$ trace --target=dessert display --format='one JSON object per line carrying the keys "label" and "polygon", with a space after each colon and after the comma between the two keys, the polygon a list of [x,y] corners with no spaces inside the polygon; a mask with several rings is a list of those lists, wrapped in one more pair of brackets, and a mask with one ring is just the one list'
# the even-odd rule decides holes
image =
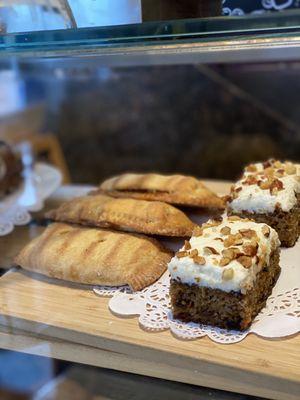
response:
{"label": "dessert display", "polygon": [[15,259],[16,264],[27,270],[40,273],[47,276],[68,281],[96,285],[118,286],[127,284],[135,291],[140,290],[156,281],[164,273],[171,258],[171,253],[162,246],[154,239],[140,235],[117,232],[101,229],[95,229],[69,225],[62,223],[53,223],[45,230],[42,235],[34,239],[22,249]]}
{"label": "dessert display", "polygon": [[[185,322],[193,322],[230,329],[246,330],[264,306],[280,274],[279,257],[280,237],[285,244],[294,242],[298,238],[299,218],[297,194],[300,190],[298,167],[288,162],[283,163],[271,160],[265,163],[254,164],[247,167],[241,179],[233,186],[227,206],[228,214],[199,226],[195,225],[183,212],[171,204],[203,208],[208,207],[223,209],[223,200],[208,189],[196,178],[179,175],[166,176],[155,174],[125,174],[105,180],[97,189],[86,196],[75,198],[62,204],[58,209],[48,212],[46,216],[55,221],[44,233],[26,246],[16,258],[16,263],[26,269],[56,278],[86,284],[116,286],[128,284],[135,292],[152,284],[161,276],[168,266],[171,277],[170,291],[171,303],[174,317]],[[191,237],[171,260],[172,253],[164,248],[158,241],[140,233],[170,237]]]}
{"label": "dessert display", "polygon": [[186,241],[184,247],[173,257],[168,266],[171,277],[170,293],[173,316],[177,319],[186,322],[190,321],[229,329],[246,330],[254,319],[264,306],[280,274],[279,257],[279,251],[280,241],[275,230],[263,223],[259,223],[246,219],[242,219],[236,216],[232,216],[210,221],[196,228],[190,241]]}
{"label": "dessert display", "polygon": [[14,190],[19,186],[22,180],[22,163],[20,159],[16,156],[12,150],[9,145],[2,141],[0,141],[0,199]]}
{"label": "dessert display", "polygon": [[179,175],[172,175],[168,176],[151,173],[149,174],[139,174],[128,173],[111,178],[103,182],[93,194],[103,193],[115,197],[133,198],[143,200],[162,201],[171,204],[185,206],[205,208],[224,208],[224,201],[214,193],[207,188],[204,184],[194,177]]}
{"label": "dessert display", "polygon": [[241,179],[233,186],[230,195],[227,206],[228,214],[254,219],[255,221],[268,224],[276,230],[279,236],[282,246],[289,247],[293,246],[297,240],[299,235],[299,226],[300,210],[299,206],[300,192],[300,173],[299,166],[289,162],[283,162],[272,160],[262,163],[252,164],[246,167]]}
{"label": "dessert display", "polygon": [[191,235],[195,225],[183,212],[168,204],[156,201],[149,201],[121,198],[114,198],[104,195],[99,194],[94,196],[88,196],[76,198],[63,204],[57,209],[48,213],[47,217],[56,221],[80,224],[83,225],[108,228],[155,235],[185,237]]}

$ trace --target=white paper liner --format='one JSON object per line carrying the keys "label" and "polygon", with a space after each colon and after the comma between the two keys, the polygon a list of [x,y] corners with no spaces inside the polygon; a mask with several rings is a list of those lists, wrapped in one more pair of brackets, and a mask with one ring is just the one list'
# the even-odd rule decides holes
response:
{"label": "white paper liner", "polygon": [[170,277],[168,271],[154,284],[139,292],[132,293],[128,287],[97,287],[93,289],[97,295],[110,297],[109,308],[114,314],[122,316],[137,316],[141,328],[150,331],[161,331],[169,329],[177,338],[191,340],[207,336],[216,343],[229,344],[242,341],[248,334],[253,333],[265,339],[275,339],[287,337],[299,333],[300,329],[300,269],[298,259],[300,252],[300,240],[293,248],[281,250],[281,259],[280,264],[282,269],[281,274],[271,296],[268,300],[266,306],[257,317],[249,330],[244,332],[232,331],[191,323],[183,323],[173,319],[170,307],[169,292]]}
{"label": "white paper liner", "polygon": [[15,226],[28,224],[30,222],[31,218],[30,212],[40,211],[43,208],[45,199],[49,197],[61,184],[62,176],[60,171],[54,167],[43,163],[37,163],[32,170],[28,170],[24,175],[24,180],[20,188],[11,194],[3,198],[0,202],[0,236],[7,235],[12,232]]}

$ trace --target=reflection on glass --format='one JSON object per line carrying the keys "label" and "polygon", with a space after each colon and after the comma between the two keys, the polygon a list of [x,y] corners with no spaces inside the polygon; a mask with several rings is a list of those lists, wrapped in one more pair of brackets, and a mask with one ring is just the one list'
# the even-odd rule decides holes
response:
{"label": "reflection on glass", "polygon": [[106,26],[137,23],[141,22],[141,0],[103,0],[99,1],[89,0],[69,0],[69,4],[71,8],[78,27]]}
{"label": "reflection on glass", "polygon": [[23,80],[19,76],[15,68],[11,69],[0,70],[0,118],[12,113],[19,111],[23,109],[25,104],[25,89]]}
{"label": "reflection on glass", "polygon": [[27,0],[22,1],[16,0],[5,0],[0,2],[0,34],[2,30],[3,33],[21,32],[47,30],[64,29],[68,27],[71,27],[67,12],[62,6],[62,0],[33,0],[35,1]]}

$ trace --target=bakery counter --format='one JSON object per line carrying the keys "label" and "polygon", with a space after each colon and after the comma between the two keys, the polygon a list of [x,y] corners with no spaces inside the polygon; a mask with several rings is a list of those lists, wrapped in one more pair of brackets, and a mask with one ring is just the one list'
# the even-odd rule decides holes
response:
{"label": "bakery counter", "polygon": [[[110,312],[107,297],[96,297],[91,288],[77,284],[58,283],[48,279],[13,267],[0,278],[0,338],[1,348],[26,353],[113,370],[192,385],[181,387],[208,398],[210,389],[196,389],[194,386],[209,388],[278,400],[295,400],[299,398],[300,386],[299,354],[300,336],[296,336],[279,340],[268,340],[252,334],[240,342],[232,344],[219,344],[206,337],[195,340],[181,340],[173,336],[170,331],[148,332],[141,328],[136,317],[118,317]],[[42,225],[43,213],[34,214],[34,221],[27,227],[17,227],[12,234],[0,239],[1,250],[0,263],[3,268],[10,268],[13,257],[27,241],[45,229]],[[63,186],[47,202],[44,212],[58,205],[67,199],[88,192],[92,187],[72,186]],[[230,182],[206,182],[207,186],[221,194],[229,193]],[[153,380],[154,385],[165,385],[168,389],[174,384]],[[234,398],[232,394],[212,394],[217,398]],[[147,378],[135,378],[141,382]],[[245,398],[237,395],[236,399]]]}

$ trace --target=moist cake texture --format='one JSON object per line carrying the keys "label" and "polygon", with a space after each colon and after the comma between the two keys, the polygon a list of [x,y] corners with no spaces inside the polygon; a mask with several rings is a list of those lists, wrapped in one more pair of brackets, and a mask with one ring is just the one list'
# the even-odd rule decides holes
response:
{"label": "moist cake texture", "polygon": [[277,232],[282,245],[286,247],[290,247],[294,245],[298,238],[299,234],[300,210],[299,202],[300,196],[300,166],[289,162],[283,162],[272,160],[262,163],[252,164],[246,167],[241,179],[232,187],[227,206],[227,211],[229,215],[236,215],[242,217],[250,218],[258,222],[265,223],[274,228]]}
{"label": "moist cake texture", "polygon": [[225,217],[220,221],[210,221],[195,230],[193,236],[175,256],[168,265],[171,276],[170,292],[172,309],[174,317],[184,321],[190,321],[232,329],[246,330],[263,307],[275,284],[280,273],[279,260],[279,249],[280,243],[277,232],[265,224],[235,217]]}

